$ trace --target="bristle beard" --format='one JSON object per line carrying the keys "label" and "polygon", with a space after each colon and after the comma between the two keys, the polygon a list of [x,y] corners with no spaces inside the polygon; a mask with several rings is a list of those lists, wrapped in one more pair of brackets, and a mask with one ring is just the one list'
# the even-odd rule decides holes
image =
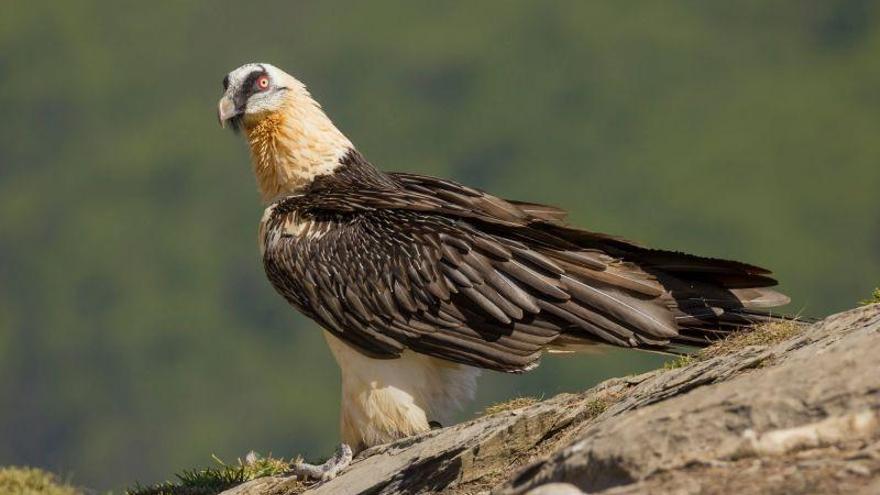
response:
{"label": "bristle beard", "polygon": [[240,134],[242,128],[243,120],[243,115],[237,115],[228,120],[230,127],[232,131],[236,134]]}

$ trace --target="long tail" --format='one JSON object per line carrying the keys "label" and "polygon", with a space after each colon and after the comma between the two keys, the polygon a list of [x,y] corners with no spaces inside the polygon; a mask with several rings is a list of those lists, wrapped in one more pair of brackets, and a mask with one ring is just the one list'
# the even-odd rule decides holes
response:
{"label": "long tail", "polygon": [[670,339],[670,347],[688,346],[702,348],[724,339],[734,332],[748,331],[759,325],[777,323],[809,323],[808,319],[769,309],[790,303],[789,297],[772,288],[777,283],[768,270],[740,262],[700,257],[683,253],[652,250],[642,250],[639,265],[657,278],[669,293],[674,303],[668,304],[679,330],[679,335]]}
{"label": "long tail", "polygon": [[[655,280],[662,288],[662,295],[647,300],[661,311],[669,311],[679,334],[663,340],[640,335],[639,348],[677,353],[680,346],[705,347],[737,331],[747,330],[759,324],[777,322],[810,322],[805,318],[786,315],[769,310],[791,302],[788,297],[772,288],[777,282],[768,270],[753,265],[729,260],[702,257],[684,253],[646,248],[626,240],[602,234],[548,225],[546,229],[586,249],[598,249],[619,259],[624,263],[615,268],[616,274],[634,280]],[[627,300],[632,307],[647,308],[645,296],[632,292]]]}

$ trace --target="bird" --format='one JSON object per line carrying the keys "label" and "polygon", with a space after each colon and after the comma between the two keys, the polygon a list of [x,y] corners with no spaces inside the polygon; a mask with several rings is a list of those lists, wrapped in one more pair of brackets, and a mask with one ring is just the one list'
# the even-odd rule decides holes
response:
{"label": "bird", "polygon": [[258,238],[264,271],[272,286],[289,304],[318,324],[341,371],[340,437],[356,453],[370,447],[425,432],[446,421],[474,396],[477,377],[484,370],[518,374],[536,368],[545,352],[577,352],[609,346],[664,352],[704,346],[738,329],[776,318],[767,309],[789,303],[789,298],[771,287],[777,284],[770,271],[750,264],[646,247],[623,238],[570,226],[562,208],[500,197],[447,179],[415,174],[384,172],[370,163],[332,121],[301,81],[269,63],[248,63],[226,74],[218,107],[219,124],[243,135],[249,146],[253,171],[265,209],[259,224]]}

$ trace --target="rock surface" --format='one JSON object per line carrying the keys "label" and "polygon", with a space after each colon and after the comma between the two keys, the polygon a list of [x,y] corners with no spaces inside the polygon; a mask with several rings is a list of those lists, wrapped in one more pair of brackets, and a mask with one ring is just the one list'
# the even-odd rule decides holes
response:
{"label": "rock surface", "polygon": [[[580,394],[565,394],[523,408],[506,411],[365,451],[337,479],[310,487],[305,494],[411,494],[424,493],[530,495],[593,493],[612,494],[661,493],[880,493],[880,303],[829,317],[776,344],[746,347],[670,370],[660,370],[634,377],[610,380]],[[300,493],[303,487],[288,477],[271,477],[249,482],[224,493],[231,495],[276,495]]]}

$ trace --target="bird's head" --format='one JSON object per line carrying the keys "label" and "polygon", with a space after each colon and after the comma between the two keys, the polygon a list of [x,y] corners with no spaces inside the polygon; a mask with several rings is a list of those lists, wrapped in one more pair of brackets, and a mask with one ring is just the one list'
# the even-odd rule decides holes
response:
{"label": "bird's head", "polygon": [[303,84],[285,72],[269,64],[261,63],[250,63],[242,66],[227,74],[223,80],[224,93],[218,104],[218,119],[224,128],[228,123],[236,133],[245,125],[253,125],[269,115],[283,110],[285,106],[298,97],[309,96]]}
{"label": "bird's head", "polygon": [[279,68],[265,63],[250,63],[242,66],[227,74],[223,80],[224,93],[218,104],[218,118],[222,126],[229,124],[235,132],[243,130],[250,145],[255,174],[264,200],[268,202],[286,194],[296,193],[318,176],[331,173],[339,166],[340,160],[352,148],[352,144],[334,125],[309,93],[305,85]]}

